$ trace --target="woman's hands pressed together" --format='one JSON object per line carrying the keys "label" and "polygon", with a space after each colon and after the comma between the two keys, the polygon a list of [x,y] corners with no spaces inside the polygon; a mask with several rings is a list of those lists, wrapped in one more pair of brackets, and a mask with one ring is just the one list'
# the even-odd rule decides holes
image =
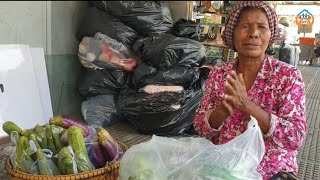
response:
{"label": "woman's hands pressed together", "polygon": [[237,75],[235,71],[231,71],[229,75],[227,75],[225,83],[225,88],[224,90],[225,94],[225,98],[222,102],[222,107],[227,110],[229,116],[233,115],[235,110],[237,109],[242,112],[245,116],[251,116],[255,117],[258,121],[258,123],[263,133],[265,134],[269,131],[270,121],[271,115],[260,107],[256,105],[253,101],[250,100],[247,93],[247,88],[242,74],[240,73]]}
{"label": "woman's hands pressed together", "polygon": [[237,109],[246,114],[249,104],[250,106],[251,101],[248,96],[246,87],[243,76],[241,73],[238,76],[235,71],[231,71],[231,73],[226,77],[225,88],[224,93],[225,91],[225,99],[222,103],[228,111],[230,115],[234,114],[234,110]]}

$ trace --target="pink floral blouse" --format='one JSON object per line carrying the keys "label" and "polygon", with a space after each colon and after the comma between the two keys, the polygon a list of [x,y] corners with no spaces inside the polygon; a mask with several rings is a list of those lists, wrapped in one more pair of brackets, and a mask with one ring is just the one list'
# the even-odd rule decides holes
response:
{"label": "pink floral blouse", "polygon": [[[266,151],[263,159],[257,169],[264,179],[268,179],[282,170],[288,172],[293,172],[296,176],[298,172],[298,167],[296,158],[297,154],[297,149],[300,148],[307,133],[307,128],[305,112],[305,98],[304,83],[300,71],[296,68],[290,65],[272,58],[267,55],[262,66],[261,66],[256,79],[248,93],[249,98],[255,103],[271,114],[270,129],[268,133],[264,135]],[[210,140],[215,144],[222,144],[226,143],[242,133],[246,130],[249,119],[238,110],[230,117],[217,129],[211,128],[208,122],[208,115],[216,106],[222,102],[224,95],[224,83],[226,75],[233,69],[235,69],[238,59],[233,60],[215,67],[212,69],[206,82],[206,88],[199,107],[196,112],[194,122],[194,126],[199,135],[205,137]]]}

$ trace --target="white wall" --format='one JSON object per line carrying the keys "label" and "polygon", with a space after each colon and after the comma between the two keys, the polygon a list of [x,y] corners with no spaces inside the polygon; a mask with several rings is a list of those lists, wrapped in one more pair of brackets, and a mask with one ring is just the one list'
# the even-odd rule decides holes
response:
{"label": "white wall", "polygon": [[[75,37],[76,32],[82,16],[84,13],[88,5],[86,1],[0,1],[0,44],[9,43],[29,44],[33,47],[42,47],[47,55],[64,54],[75,54],[77,50],[78,42]],[[169,1],[172,17],[174,23],[181,18],[191,19],[192,15],[192,1]]]}
{"label": "white wall", "polygon": [[77,29],[83,15],[88,5],[86,1],[49,1],[47,6],[48,14],[47,22],[48,38],[47,37],[48,43],[48,54],[76,54],[79,42],[77,41],[76,36]]}
{"label": "white wall", "polygon": [[29,44],[34,47],[42,47],[46,49],[46,2],[44,1],[0,1],[0,44],[12,43],[25,44]]}
{"label": "white wall", "polygon": [[46,54],[75,54],[78,44],[75,35],[77,28],[84,11],[87,6],[87,2],[83,1],[0,1],[0,43],[2,44],[9,43],[28,44],[33,47],[40,47],[44,48]]}

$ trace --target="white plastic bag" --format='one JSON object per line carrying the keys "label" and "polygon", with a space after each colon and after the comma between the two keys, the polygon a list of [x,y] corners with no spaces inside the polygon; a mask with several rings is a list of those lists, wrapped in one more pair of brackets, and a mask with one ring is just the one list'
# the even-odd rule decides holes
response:
{"label": "white plastic bag", "polygon": [[256,119],[252,118],[248,124],[247,130],[242,134],[225,144],[219,145],[215,145],[206,139],[198,137],[189,137],[176,139],[156,136],[154,134],[150,141],[131,146],[121,159],[120,164],[119,180],[186,180],[190,179],[195,180],[217,180],[221,179],[228,180],[258,180],[263,178],[256,170],[264,155],[265,151],[265,147],[262,133]]}

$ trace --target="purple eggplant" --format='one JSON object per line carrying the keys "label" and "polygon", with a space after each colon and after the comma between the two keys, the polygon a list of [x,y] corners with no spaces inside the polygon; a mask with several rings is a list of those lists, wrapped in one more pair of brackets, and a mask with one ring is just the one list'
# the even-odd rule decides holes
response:
{"label": "purple eggplant", "polygon": [[89,157],[90,160],[93,165],[94,165],[95,169],[101,168],[102,167],[106,165],[107,161],[105,155],[98,142],[98,137],[95,135],[90,135],[85,139],[85,143],[86,147]]}
{"label": "purple eggplant", "polygon": [[98,132],[97,133],[98,137],[98,141],[104,151],[105,154],[108,159],[109,163],[112,163],[120,159],[122,156],[124,152],[123,151],[119,145],[112,137],[107,130],[101,127],[99,127],[97,128]]}
{"label": "purple eggplant", "polygon": [[78,120],[68,116],[61,116],[59,115],[52,118],[50,118],[49,123],[52,124],[65,128],[68,128],[74,125],[80,127],[82,129],[85,136],[86,137],[91,134],[91,132],[89,128],[85,122]]}

